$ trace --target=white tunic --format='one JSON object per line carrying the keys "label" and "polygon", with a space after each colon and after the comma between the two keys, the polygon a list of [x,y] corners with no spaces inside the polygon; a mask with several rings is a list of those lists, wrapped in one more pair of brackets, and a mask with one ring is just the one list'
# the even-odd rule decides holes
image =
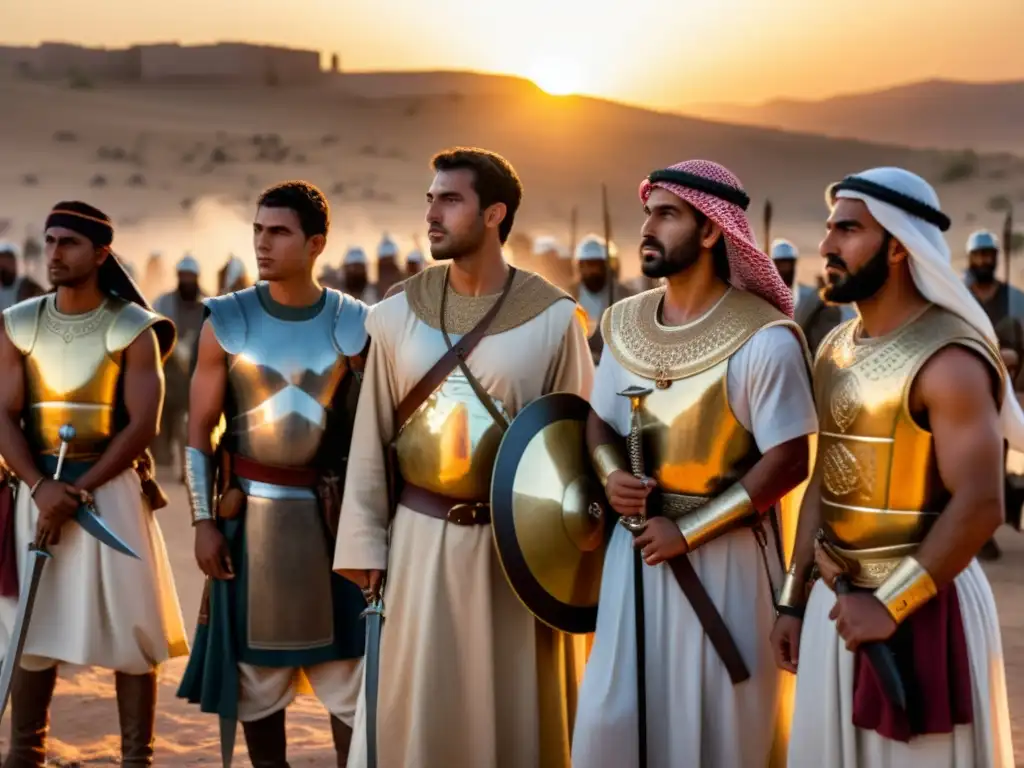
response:
{"label": "white tunic", "polygon": [[[648,768],[728,768],[766,765],[774,734],[778,676],[768,639],[774,619],[772,598],[760,547],[751,531],[743,528],[714,540],[689,555],[690,561],[730,630],[752,677],[735,687],[667,564],[644,568],[647,682]],[[632,768],[638,761],[635,624],[634,620],[632,535],[617,525],[605,559],[595,640],[582,685],[573,742],[573,768]],[[727,375],[728,401],[739,423],[752,434],[761,453],[790,440],[817,432],[817,421],[803,350],[793,333],[785,327],[769,327],[757,332],[730,360]],[[632,385],[652,388],[654,383],[625,370],[607,349],[598,368],[591,400],[594,410],[622,436],[629,432],[629,400],[616,394]],[[773,547],[768,550],[776,584],[782,571]]]}

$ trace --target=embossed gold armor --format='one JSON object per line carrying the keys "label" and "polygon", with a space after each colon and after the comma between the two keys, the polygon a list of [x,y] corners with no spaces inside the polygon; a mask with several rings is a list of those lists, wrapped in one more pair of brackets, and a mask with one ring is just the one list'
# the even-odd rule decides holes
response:
{"label": "embossed gold armor", "polygon": [[948,501],[950,495],[939,479],[932,434],[909,413],[909,395],[914,378],[933,354],[947,345],[958,344],[973,350],[1000,372],[1002,368],[997,351],[967,322],[936,305],[930,305],[922,313],[891,334],[877,339],[858,339],[860,322],[857,318],[838,327],[823,341],[814,366],[814,383],[820,429],[818,448],[823,527],[838,561],[858,560],[864,572],[859,579],[864,586],[876,585],[895,567],[901,557],[914,551]]}
{"label": "embossed gold armor", "polygon": [[124,350],[143,332],[161,320],[160,316],[121,299],[109,298],[93,311],[79,315],[64,315],[54,307],[54,295],[50,294],[17,305],[4,312],[6,333],[25,358],[26,396],[25,431],[30,447],[39,454],[57,454],[61,443],[57,432],[63,424],[72,424],[77,438],[71,443],[67,458],[79,460],[96,458],[103,452],[115,432],[114,418],[118,381],[123,365]]}
{"label": "embossed gold armor", "polygon": [[[462,501],[481,501],[489,498],[493,468],[502,434],[493,417],[479,400],[465,376],[457,369],[444,382],[421,406],[400,430],[396,443],[399,466],[404,481],[444,496]],[[494,400],[497,410],[510,421],[506,408],[500,401]]]}
{"label": "embossed gold armor", "polygon": [[655,478],[664,497],[663,514],[676,519],[695,510],[709,497],[717,495],[741,478],[760,457],[753,437],[736,418],[729,406],[727,380],[729,358],[759,330],[772,325],[786,325],[795,329],[799,339],[804,338],[796,325],[764,300],[743,291],[730,290],[708,314],[694,323],[676,327],[663,326],[657,319],[664,291],[661,287],[618,303],[604,316],[602,329],[612,354],[627,371],[656,382],[656,389],[644,398],[641,408],[642,434],[646,473]]}

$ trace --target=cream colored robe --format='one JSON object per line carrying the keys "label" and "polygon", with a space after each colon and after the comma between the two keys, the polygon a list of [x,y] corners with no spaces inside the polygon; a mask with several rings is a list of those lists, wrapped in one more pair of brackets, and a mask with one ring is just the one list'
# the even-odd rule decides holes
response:
{"label": "cream colored robe", "polygon": [[[384,448],[395,432],[394,408],[447,349],[440,332],[413,313],[407,293],[399,293],[375,306],[366,324],[372,343],[364,376],[351,449],[334,564],[336,569],[387,569],[378,712],[378,766],[390,768],[568,768],[578,678],[582,672],[585,637],[559,634],[536,621],[520,603],[505,580],[493,545],[491,526],[457,526],[399,506],[389,536]],[[469,368],[491,395],[501,401],[512,416],[540,395],[565,390],[588,398],[593,378],[591,355],[573,301],[562,298],[519,326],[485,337],[468,359]],[[464,332],[487,310],[496,297],[461,297],[449,292],[447,317]],[[365,699],[360,696],[349,768],[366,765]],[[529,275],[508,298],[498,317],[521,310],[538,278]]]}

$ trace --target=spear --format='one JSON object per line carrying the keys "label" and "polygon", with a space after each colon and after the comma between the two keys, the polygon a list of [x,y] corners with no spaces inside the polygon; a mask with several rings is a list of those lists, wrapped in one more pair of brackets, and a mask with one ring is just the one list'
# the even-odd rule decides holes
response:
{"label": "spear", "polygon": [[570,225],[569,250],[571,254],[575,253],[577,243],[578,221],[578,208],[574,205],[570,214]]}
{"label": "spear", "polygon": [[767,199],[764,206],[764,232],[763,247],[766,251],[770,246],[770,239],[773,210],[771,200]]}
{"label": "spear", "polygon": [[1005,275],[1004,280],[1008,287],[1011,285],[1011,267],[1010,263],[1013,246],[1013,210],[1012,207],[1007,210],[1004,223],[1003,236],[1004,268]]}
{"label": "spear", "polygon": [[608,272],[607,286],[608,302],[609,308],[614,302],[614,284],[617,278],[612,268],[611,243],[612,232],[611,231],[611,218],[609,209],[606,184],[602,183],[601,187],[602,195],[602,206],[603,234],[605,243]]}

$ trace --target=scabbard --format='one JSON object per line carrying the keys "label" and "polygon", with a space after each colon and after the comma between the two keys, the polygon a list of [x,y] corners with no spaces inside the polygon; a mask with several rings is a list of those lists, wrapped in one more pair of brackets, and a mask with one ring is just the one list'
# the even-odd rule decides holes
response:
{"label": "scabbard", "polygon": [[725,666],[734,686],[750,678],[750,673],[728,628],[695,571],[686,553],[666,561],[680,587],[694,611],[706,635]]}

